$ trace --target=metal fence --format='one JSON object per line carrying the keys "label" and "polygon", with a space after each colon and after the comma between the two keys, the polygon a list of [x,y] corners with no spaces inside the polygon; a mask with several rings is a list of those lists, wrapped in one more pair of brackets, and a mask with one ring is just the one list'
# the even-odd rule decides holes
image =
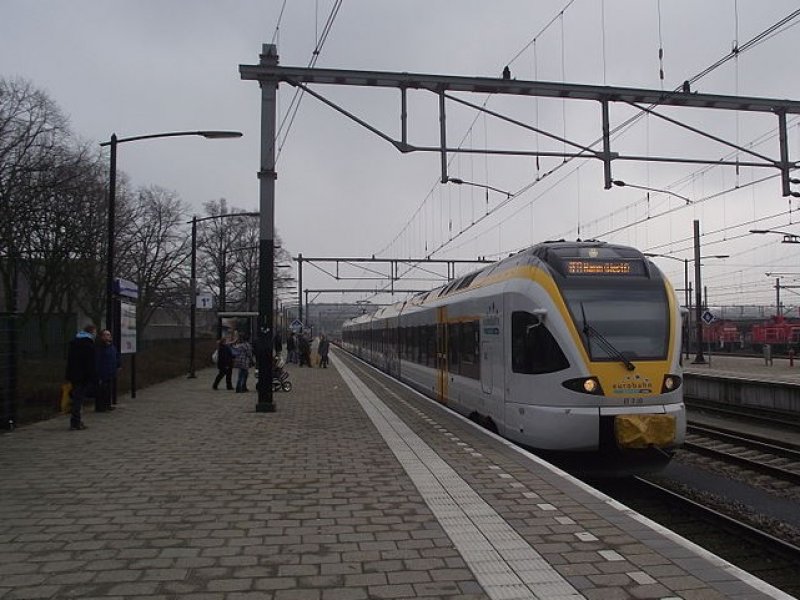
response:
{"label": "metal fence", "polygon": [[17,315],[10,313],[0,313],[0,429],[13,430],[17,419],[16,413],[17,397],[18,359],[17,342],[19,335],[18,329],[19,320]]}

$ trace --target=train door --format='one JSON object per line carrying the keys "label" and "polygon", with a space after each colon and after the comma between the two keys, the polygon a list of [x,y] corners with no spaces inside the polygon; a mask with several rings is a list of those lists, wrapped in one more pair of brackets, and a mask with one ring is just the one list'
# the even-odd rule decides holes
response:
{"label": "train door", "polygon": [[448,343],[447,318],[447,311],[446,307],[439,307],[437,311],[436,338],[436,397],[439,402],[446,403],[448,396]]}
{"label": "train door", "polygon": [[501,339],[501,317],[499,308],[493,300],[481,320],[480,327],[481,352],[480,361],[480,374],[482,391],[486,394],[493,394],[497,377],[502,375],[496,371],[503,361],[502,356],[503,349],[500,343]]}
{"label": "train door", "polygon": [[491,394],[493,389],[492,349],[493,343],[486,341],[481,341],[480,368],[480,375],[482,391],[486,394]]}

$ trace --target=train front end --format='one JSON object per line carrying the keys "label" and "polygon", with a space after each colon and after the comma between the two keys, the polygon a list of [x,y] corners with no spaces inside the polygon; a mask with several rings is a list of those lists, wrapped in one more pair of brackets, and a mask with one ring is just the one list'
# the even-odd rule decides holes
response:
{"label": "train front end", "polygon": [[[681,316],[672,287],[656,266],[634,248],[600,243],[564,243],[544,246],[538,253],[537,288],[546,290],[546,301],[536,302],[534,323],[527,325],[529,335],[546,325],[563,352],[563,367],[538,380],[549,389],[544,405],[526,407],[537,424],[529,423],[538,451],[552,451],[560,464],[571,471],[602,476],[624,475],[656,471],[668,463],[674,450],[684,442],[686,423],[680,360]],[[525,413],[526,406],[515,407],[519,416]]]}

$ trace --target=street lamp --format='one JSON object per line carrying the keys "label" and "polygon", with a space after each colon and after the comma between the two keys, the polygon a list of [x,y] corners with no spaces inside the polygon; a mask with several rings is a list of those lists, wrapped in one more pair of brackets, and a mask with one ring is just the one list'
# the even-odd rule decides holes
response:
{"label": "street lamp", "polygon": [[621,180],[612,180],[612,185],[619,187],[627,187],[671,195],[681,199],[685,201],[687,205],[693,203],[692,199],[672,191],[671,190],[661,189],[633,184],[631,184]]}
{"label": "street lamp", "polygon": [[[691,299],[690,294],[689,287],[688,266],[689,262],[694,262],[695,258],[684,258],[682,259],[671,255],[654,253],[644,253],[644,256],[665,258],[685,263],[684,264],[684,281],[685,303],[686,308],[690,311],[690,303]],[[730,256],[726,254],[719,254],[699,257],[701,261],[708,258],[721,259],[727,258]],[[688,342],[688,337],[689,327],[687,322],[684,348],[685,349],[687,359],[689,355]],[[697,285],[699,290],[699,279]],[[701,307],[698,303],[698,309]]]}
{"label": "street lamp", "polygon": [[[228,213],[204,217],[199,219],[194,215],[192,219],[191,242],[191,262],[190,285],[190,350],[189,373],[187,378],[196,378],[195,369],[196,318],[197,289],[196,288],[196,251],[197,223],[215,219],[249,216],[259,216],[259,212],[241,212],[239,213]],[[224,273],[225,267],[224,260],[220,274],[220,297],[224,299],[224,288],[225,284]],[[220,308],[224,310],[225,307],[221,303]]]}
{"label": "street lamp", "polygon": [[749,233],[760,234],[774,233],[784,236],[782,242],[783,243],[796,244],[800,244],[800,235],[794,234],[787,232],[769,229],[751,229]]}
{"label": "street lamp", "polygon": [[446,182],[451,183],[458,185],[465,185],[477,187],[498,192],[504,194],[508,198],[513,198],[513,193],[491,186],[484,184],[467,181],[459,178],[450,178],[448,177]]}
{"label": "street lamp", "polygon": [[[106,328],[111,331],[114,343],[119,349],[120,343],[120,333],[115,325],[113,294],[115,222],[116,186],[116,156],[118,144],[149,139],[185,136],[200,136],[208,139],[237,138],[242,136],[242,132],[232,131],[190,131],[161,133],[119,138],[113,133],[109,141],[100,143],[101,147],[110,146],[110,169],[108,207],[106,282]],[[112,380],[112,398],[116,403],[116,376]]]}

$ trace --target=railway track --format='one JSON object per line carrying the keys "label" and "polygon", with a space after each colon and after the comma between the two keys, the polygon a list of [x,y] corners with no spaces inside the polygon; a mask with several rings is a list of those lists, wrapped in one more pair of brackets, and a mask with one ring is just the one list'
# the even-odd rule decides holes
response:
{"label": "railway track", "polygon": [[800,436],[800,415],[792,413],[760,408],[733,406],[686,396],[685,401],[687,409],[700,410],[707,413],[738,419],[748,422],[753,422],[768,426],[775,426],[797,432]]}
{"label": "railway track", "polygon": [[717,426],[692,424],[687,425],[687,436],[683,448],[689,451],[769,475],[777,479],[800,485],[800,448],[791,444],[787,444]]}
{"label": "railway track", "polygon": [[705,506],[685,496],[639,477],[618,481],[591,482],[595,487],[633,509],[761,579],[789,594],[800,596],[800,580],[797,576],[797,571],[800,566],[800,548],[757,529],[743,522]]}

